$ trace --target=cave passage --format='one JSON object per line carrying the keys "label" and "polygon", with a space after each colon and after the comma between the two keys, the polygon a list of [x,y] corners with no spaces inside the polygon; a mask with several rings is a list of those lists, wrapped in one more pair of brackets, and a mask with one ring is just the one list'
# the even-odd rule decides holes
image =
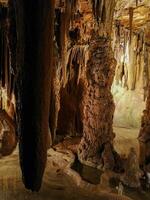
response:
{"label": "cave passage", "polygon": [[[149,81],[150,75],[150,0],[129,1],[123,0],[38,0],[0,0],[0,199],[4,200],[24,198],[30,199],[62,199],[66,200],[77,199],[103,199],[148,200],[150,196],[149,190],[150,186],[150,89]],[[2,175],[8,171],[6,177]],[[77,189],[77,193],[72,192]]]}

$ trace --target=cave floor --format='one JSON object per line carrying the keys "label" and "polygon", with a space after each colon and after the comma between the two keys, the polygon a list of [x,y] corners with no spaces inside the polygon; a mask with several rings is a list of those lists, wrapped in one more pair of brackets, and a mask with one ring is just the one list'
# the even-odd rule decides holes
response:
{"label": "cave floor", "polygon": [[[59,199],[66,200],[105,200],[110,199],[104,195],[100,195],[92,194],[91,191],[84,190],[84,189],[76,186],[75,182],[67,175],[61,172],[58,168],[57,164],[52,161],[49,152],[48,155],[48,159],[44,177],[43,180],[43,184],[41,189],[39,193],[33,193],[24,189],[24,186],[21,179],[21,173],[19,165],[18,150],[16,149],[13,154],[7,157],[0,158],[0,200],[61,200]],[[135,129],[114,128],[114,132],[116,132],[115,147],[120,153],[124,154],[128,151],[131,146],[135,146],[135,148],[138,148],[138,143],[136,139],[138,134],[138,129],[133,130]],[[137,192],[131,192],[127,191],[126,194],[129,192],[129,196],[137,200],[143,200],[142,198],[137,198]],[[150,195],[149,197],[144,200],[150,199]]]}
{"label": "cave floor", "polygon": [[125,128],[115,127],[113,128],[115,135],[116,133],[116,135],[114,143],[115,148],[119,154],[123,154],[128,155],[130,148],[133,147],[137,150],[135,151],[139,153],[138,143],[138,141],[137,137],[138,139],[139,130],[137,127],[136,129],[130,128]]}
{"label": "cave floor", "polygon": [[59,199],[66,200],[81,200],[79,199],[86,200],[91,199],[96,200],[101,199],[95,195],[90,194],[83,191],[76,187],[74,184],[67,175],[60,173],[57,172],[56,168],[50,166],[52,165],[49,165],[49,158],[48,156],[48,160],[42,187],[39,193],[33,193],[29,191],[25,190],[23,184],[21,180],[21,174],[19,166],[18,154],[18,150],[16,150],[13,154],[8,157],[7,157],[0,159],[0,200],[61,200]]}

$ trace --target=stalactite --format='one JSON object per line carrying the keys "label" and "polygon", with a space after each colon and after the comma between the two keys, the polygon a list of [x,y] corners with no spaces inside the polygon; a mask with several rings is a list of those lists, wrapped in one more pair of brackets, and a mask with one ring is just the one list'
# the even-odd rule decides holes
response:
{"label": "stalactite", "polygon": [[[139,89],[143,89],[145,83],[144,83],[147,78],[145,75],[143,77],[143,72],[145,64],[143,66],[144,58],[144,39],[143,30],[138,33],[132,33],[132,39],[130,44],[130,31],[126,27],[122,25],[120,28],[120,36],[118,36],[118,23],[116,23],[115,26],[115,30],[114,45],[115,58],[117,59],[117,65],[115,78],[117,86],[118,84],[122,85],[121,87],[134,90],[138,88]],[[124,68],[121,67],[124,66]],[[124,71],[121,70],[124,69]]]}
{"label": "stalactite", "polygon": [[[14,70],[16,62],[16,56],[14,52],[16,51],[16,44],[15,46],[16,39],[15,34],[16,34],[15,30],[16,32],[15,24],[11,22],[15,22],[14,8],[12,8],[13,1],[9,1],[6,7],[5,6],[1,6],[0,11],[0,23],[1,35],[0,33],[1,41],[1,50],[0,48],[1,53],[0,64],[1,64],[0,69],[1,86],[6,89],[6,98],[2,97],[3,104],[7,105],[7,100],[10,101],[11,99],[12,93],[14,90],[14,74],[15,70]],[[5,107],[3,108],[7,110],[7,107]]]}
{"label": "stalactite", "polygon": [[[117,18],[120,22],[121,25],[120,30],[120,37],[118,37],[118,27],[115,23],[114,31],[115,35],[113,45],[114,47],[115,57],[117,61],[117,66],[113,85],[112,90],[116,104],[116,108],[114,118],[114,122],[115,126],[121,126],[132,127],[130,126],[139,127],[140,125],[140,118],[142,110],[145,108],[145,100],[147,96],[148,88],[149,70],[147,62],[149,56],[146,52],[145,45],[145,35],[144,37],[146,31],[143,27],[143,25],[139,24],[140,20],[137,11],[140,7],[137,8],[129,8],[129,24],[127,18],[127,13],[126,15],[126,19],[121,17]],[[129,99],[133,99],[134,97],[136,104],[131,104]],[[139,109],[135,115],[137,105],[139,105]],[[128,105],[129,103],[129,108],[126,107],[126,101]],[[122,97],[119,100],[118,96]],[[127,8],[125,12],[128,12]],[[133,14],[133,9],[135,10]],[[122,65],[124,66],[122,69]],[[129,113],[131,113],[129,117]]]}
{"label": "stalactite", "polygon": [[5,40],[5,52],[4,53],[5,57],[4,60],[5,58],[4,64],[5,73],[4,71],[5,74],[5,86],[7,90],[7,94],[8,98],[10,97],[9,90],[9,59],[8,50],[7,43]]}
{"label": "stalactite", "polygon": [[133,24],[133,18],[134,10],[131,6],[129,9],[129,23],[130,37],[130,45],[132,40]]}
{"label": "stalactite", "polygon": [[104,0],[91,0],[92,7],[93,13],[98,23],[101,19],[103,6],[104,6]]}
{"label": "stalactite", "polygon": [[[1,55],[0,53],[1,59],[0,67],[1,69],[1,85],[4,86],[4,79],[3,81],[4,75],[4,68],[3,70],[4,62],[4,30],[3,21],[0,22],[1,32],[1,47],[0,45],[1,51]],[[2,8],[1,9],[2,11]]]}
{"label": "stalactite", "polygon": [[105,23],[106,17],[106,8],[104,3],[102,10],[101,22],[104,23]]}
{"label": "stalactite", "polygon": [[19,145],[20,165],[21,165],[23,181],[27,189],[34,191],[39,191],[42,183],[42,179],[46,164],[47,154],[47,143],[49,131],[49,127],[50,93],[52,62],[53,36],[53,24],[55,0],[40,0],[35,4],[35,0],[16,0],[17,26],[17,41],[18,39],[17,48],[17,81],[15,93],[17,104],[17,120],[19,139]]}
{"label": "stalactite", "polygon": [[16,52],[17,40],[16,23],[16,19],[15,4],[13,0],[9,0],[8,3],[8,7],[7,22],[8,20],[7,29],[7,35],[6,33],[8,47],[9,51],[9,70],[10,78],[8,88],[9,98],[11,98],[12,94],[13,93],[14,93],[15,88],[15,84],[16,66]]}
{"label": "stalactite", "polygon": [[67,80],[66,79],[66,65],[65,56],[67,52],[67,41],[69,34],[69,30],[71,23],[71,22],[73,19],[74,13],[76,12],[77,8],[77,1],[75,0],[67,0],[66,2],[64,11],[61,14],[61,54],[62,68],[63,76],[63,80],[64,86]]}
{"label": "stalactite", "polygon": [[[78,135],[82,135],[82,125],[83,127],[82,120],[82,112],[80,108],[81,106],[81,100],[83,92],[83,85],[81,79],[83,79],[85,74],[86,65],[88,58],[88,45],[81,45],[83,46],[78,45],[74,45],[68,52],[68,56],[66,57],[67,67],[67,83],[65,86],[65,88],[61,87],[60,92],[60,109],[58,115],[58,117],[57,138],[61,136],[61,140],[65,135],[70,135],[74,136]],[[65,117],[65,121],[63,120]]]}
{"label": "stalactite", "polygon": [[79,68],[77,76],[78,76],[77,81],[77,85],[79,82],[79,81],[81,78],[83,74],[82,70],[84,69],[84,70],[86,69],[86,65],[88,58],[88,45],[83,46],[85,45],[79,46],[81,45],[75,45],[75,47],[74,45],[68,53],[69,53],[67,64],[69,66],[69,70],[67,72],[69,76],[70,72],[70,69],[73,63],[76,62],[79,66]]}
{"label": "stalactite", "polygon": [[61,52],[62,66],[63,80],[65,83],[66,79],[66,75],[65,60],[66,46],[66,15],[68,14],[62,13],[61,16],[61,27],[62,25],[61,30]]}

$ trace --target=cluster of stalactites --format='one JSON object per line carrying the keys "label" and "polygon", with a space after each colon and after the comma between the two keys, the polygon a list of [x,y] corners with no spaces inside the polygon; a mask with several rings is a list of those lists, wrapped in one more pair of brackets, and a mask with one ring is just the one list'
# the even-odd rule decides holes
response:
{"label": "cluster of stalactites", "polygon": [[130,44],[132,39],[133,23],[133,16],[134,12],[132,11],[134,11],[132,7],[130,7],[129,10],[129,23],[130,37]]}
{"label": "cluster of stalactites", "polygon": [[76,12],[77,14],[78,6],[78,0],[58,0],[60,1],[56,1],[55,14],[55,32],[56,48],[58,53],[58,57],[60,58],[62,69],[63,82],[65,82],[66,78],[66,57],[68,45],[69,37],[69,30],[71,29],[75,15]]}
{"label": "cluster of stalactites", "polygon": [[76,64],[77,65],[79,66],[77,76],[78,77],[77,80],[77,84],[78,84],[80,79],[83,78],[84,78],[86,67],[87,62],[89,57],[88,49],[88,45],[83,46],[77,45],[76,45],[72,47],[68,53],[67,60],[67,69],[68,69],[67,73],[70,77],[71,75],[70,73],[72,65]]}
{"label": "cluster of stalactites", "polygon": [[115,0],[110,1],[108,0],[90,0],[90,1],[92,8],[93,15],[95,19],[95,24],[98,31],[99,35],[104,36],[109,36],[110,38],[112,28],[113,12],[114,14],[115,4]]}
{"label": "cluster of stalactites", "polygon": [[106,17],[106,13],[105,0],[91,0],[92,7],[93,13],[95,17],[98,22],[105,22]]}
{"label": "cluster of stalactites", "polygon": [[2,109],[8,110],[9,102],[12,101],[13,96],[15,87],[15,76],[16,70],[15,72],[16,60],[16,52],[15,48],[16,42],[15,20],[15,15],[13,6],[12,1],[8,1],[8,5],[2,4],[0,4],[0,103],[1,110]]}
{"label": "cluster of stalactites", "polygon": [[115,57],[117,61],[117,65],[115,78],[117,85],[120,81],[122,85],[122,86],[128,89],[134,90],[138,88],[139,89],[144,89],[146,96],[148,83],[150,73],[148,67],[148,63],[149,63],[147,58],[148,56],[148,48],[146,44],[144,31],[142,30],[135,32],[132,31],[132,37],[131,34],[131,30],[126,29],[119,21],[116,21],[115,25],[113,46],[115,54]]}

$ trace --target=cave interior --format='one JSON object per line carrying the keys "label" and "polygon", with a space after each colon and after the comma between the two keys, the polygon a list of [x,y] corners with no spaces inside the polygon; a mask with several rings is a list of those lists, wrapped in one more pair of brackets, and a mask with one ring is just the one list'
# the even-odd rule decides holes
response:
{"label": "cave interior", "polygon": [[[150,0],[36,0],[25,0],[0,0],[0,200],[49,199],[56,200],[60,198],[64,200],[97,199],[103,200],[116,199],[150,200],[150,86],[149,82],[150,78]],[[73,190],[78,190],[75,195]]]}

